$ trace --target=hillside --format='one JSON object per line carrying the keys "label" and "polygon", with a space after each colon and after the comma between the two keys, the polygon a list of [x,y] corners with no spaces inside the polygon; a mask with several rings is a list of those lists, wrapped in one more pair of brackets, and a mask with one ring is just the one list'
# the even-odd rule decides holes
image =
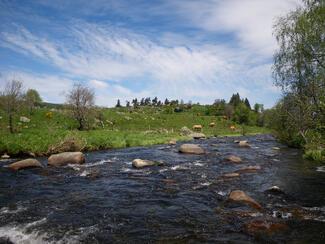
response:
{"label": "hillside", "polygon": [[[76,130],[76,123],[71,117],[68,111],[64,109],[59,104],[54,107],[48,106],[37,108],[31,116],[27,111],[23,111],[15,117],[15,125],[18,133],[10,134],[7,128],[7,119],[2,111],[0,123],[0,153],[7,153],[11,155],[24,154],[46,155],[52,152],[56,152],[70,150],[81,150],[86,151],[137,146],[143,146],[167,143],[172,139],[181,140],[188,140],[192,138],[180,134],[180,129],[185,126],[192,129],[193,125],[202,125],[202,131],[207,137],[214,136],[237,135],[243,134],[242,127],[229,120],[221,116],[205,115],[210,113],[207,106],[195,105],[188,109],[182,112],[174,112],[174,108],[169,106],[155,107],[148,106],[136,108],[98,108],[96,112],[96,119],[90,122],[92,130],[84,131],[80,131]],[[265,128],[253,126],[245,126],[244,130],[247,134],[266,133],[269,131]],[[19,122],[20,116],[24,116],[30,119],[30,122]],[[214,127],[209,126],[212,122],[216,123]],[[229,129],[233,124],[236,130]]]}

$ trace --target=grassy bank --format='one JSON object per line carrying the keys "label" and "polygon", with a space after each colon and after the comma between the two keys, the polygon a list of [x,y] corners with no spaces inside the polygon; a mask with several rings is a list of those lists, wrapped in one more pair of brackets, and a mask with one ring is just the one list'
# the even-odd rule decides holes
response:
{"label": "grassy bank", "polygon": [[[7,123],[5,115],[1,114],[2,118],[0,121],[0,153],[7,153],[11,155],[26,154],[31,152],[37,155],[46,155],[51,153],[69,150],[81,150],[86,151],[137,146],[143,146],[167,143],[170,139],[185,140],[190,138],[180,135],[180,130],[184,125],[191,129],[194,124],[199,124],[203,126],[202,132],[209,136],[239,135],[243,132],[241,126],[236,125],[232,122],[221,117],[211,116],[204,115],[203,105],[194,107],[186,112],[175,113],[167,108],[145,107],[137,109],[118,108],[100,109],[102,123],[98,120],[92,123],[92,129],[87,131],[78,131],[74,120],[72,120],[67,111],[63,109],[40,108],[34,111],[32,115],[23,112],[16,117],[15,123],[17,132],[11,135],[7,128]],[[245,130],[246,134],[268,133],[267,129],[260,127],[245,126]],[[19,116],[25,116],[29,118],[31,122],[19,122]],[[234,124],[237,128],[234,132],[229,127]],[[215,122],[216,127],[209,127],[210,122]]]}

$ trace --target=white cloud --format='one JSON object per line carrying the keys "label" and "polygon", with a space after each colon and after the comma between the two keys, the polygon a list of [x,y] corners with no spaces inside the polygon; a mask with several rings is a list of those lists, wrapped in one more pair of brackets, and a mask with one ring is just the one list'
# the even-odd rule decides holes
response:
{"label": "white cloud", "polygon": [[2,72],[1,87],[8,81],[15,79],[22,81],[25,89],[36,89],[40,94],[43,100],[55,103],[61,103],[65,101],[65,96],[67,91],[71,89],[74,82],[73,80],[60,76],[39,74],[23,72],[15,70],[10,71]]}
{"label": "white cloud", "polygon": [[283,15],[298,6],[301,1],[299,0],[229,0],[225,1],[219,0],[198,1],[190,0],[185,2],[171,2],[180,16],[186,19],[192,24],[198,27],[211,32],[222,32],[234,34],[242,48],[248,48],[264,55],[271,55],[276,47],[275,39],[272,35],[272,29],[274,22],[278,16]]}
{"label": "white cloud", "polygon": [[102,89],[107,88],[108,86],[108,84],[106,82],[98,80],[90,80],[89,82],[90,86],[95,88]]}

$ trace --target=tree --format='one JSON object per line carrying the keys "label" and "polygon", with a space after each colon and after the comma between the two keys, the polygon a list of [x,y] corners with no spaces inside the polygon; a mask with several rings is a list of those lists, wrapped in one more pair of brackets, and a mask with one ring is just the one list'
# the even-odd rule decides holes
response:
{"label": "tree", "polygon": [[39,94],[36,90],[32,89],[28,89],[25,95],[25,98],[26,104],[28,107],[29,113],[32,114],[34,108],[42,102],[42,100]]}
{"label": "tree", "polygon": [[225,105],[224,114],[228,119],[232,119],[234,113],[234,109],[233,105],[227,104]]}
{"label": "tree", "polygon": [[117,100],[116,108],[118,108],[122,107],[120,101],[120,99]]}
{"label": "tree", "polygon": [[262,104],[255,103],[254,106],[254,111],[257,113],[262,113],[264,109],[264,105]]}
{"label": "tree", "polygon": [[87,121],[88,120],[92,110],[94,106],[94,102],[95,96],[93,90],[85,86],[80,83],[76,84],[74,84],[73,88],[72,88],[67,97],[67,103],[70,108],[71,108],[73,117],[78,123],[78,130],[82,130],[86,129]]}
{"label": "tree", "polygon": [[238,92],[237,94],[233,94],[229,102],[229,104],[235,107],[237,107],[241,102],[240,96]]}
{"label": "tree", "polygon": [[240,124],[248,124],[249,120],[250,110],[244,103],[240,103],[235,109],[234,116],[234,120]]}
{"label": "tree", "polygon": [[244,103],[250,110],[251,108],[251,106],[248,99],[246,98],[245,98]]}
{"label": "tree", "polygon": [[169,105],[169,103],[170,103],[168,99],[166,98],[164,102],[164,105]]}
{"label": "tree", "polygon": [[137,98],[136,98],[132,100],[133,107],[136,108],[140,105],[139,104]]}
{"label": "tree", "polygon": [[273,72],[275,80],[275,84],[282,88],[284,96],[276,108],[281,116],[282,121],[279,122],[287,125],[283,128],[279,128],[288,132],[287,138],[296,138],[298,133],[303,139],[303,144],[309,143],[315,135],[325,141],[325,130],[324,126],[325,122],[325,2],[318,0],[303,0],[303,6],[290,13],[286,16],[279,18],[274,28],[275,34],[279,47],[274,57],[274,61]]}
{"label": "tree", "polygon": [[129,108],[130,107],[130,103],[127,99],[126,103],[126,107]]}
{"label": "tree", "polygon": [[157,106],[158,100],[158,99],[156,96],[152,101],[152,105],[155,106]]}
{"label": "tree", "polygon": [[20,81],[16,80],[12,80],[6,84],[5,88],[1,95],[1,104],[5,111],[8,117],[8,124],[10,132],[10,133],[14,133],[14,126],[13,121],[15,113],[17,113],[18,109],[21,107],[23,98],[23,91],[22,93],[23,87],[23,83]]}

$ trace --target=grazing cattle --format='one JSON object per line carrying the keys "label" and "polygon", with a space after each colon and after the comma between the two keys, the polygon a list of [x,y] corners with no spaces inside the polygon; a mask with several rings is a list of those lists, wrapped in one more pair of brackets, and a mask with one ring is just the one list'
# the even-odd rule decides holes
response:
{"label": "grazing cattle", "polygon": [[202,125],[194,125],[193,128],[194,131],[201,131],[202,129]]}
{"label": "grazing cattle", "polygon": [[230,128],[232,131],[236,130],[236,127],[233,125],[231,125]]}
{"label": "grazing cattle", "polygon": [[216,123],[215,125],[215,122],[212,122],[208,125],[211,127],[215,127]]}

